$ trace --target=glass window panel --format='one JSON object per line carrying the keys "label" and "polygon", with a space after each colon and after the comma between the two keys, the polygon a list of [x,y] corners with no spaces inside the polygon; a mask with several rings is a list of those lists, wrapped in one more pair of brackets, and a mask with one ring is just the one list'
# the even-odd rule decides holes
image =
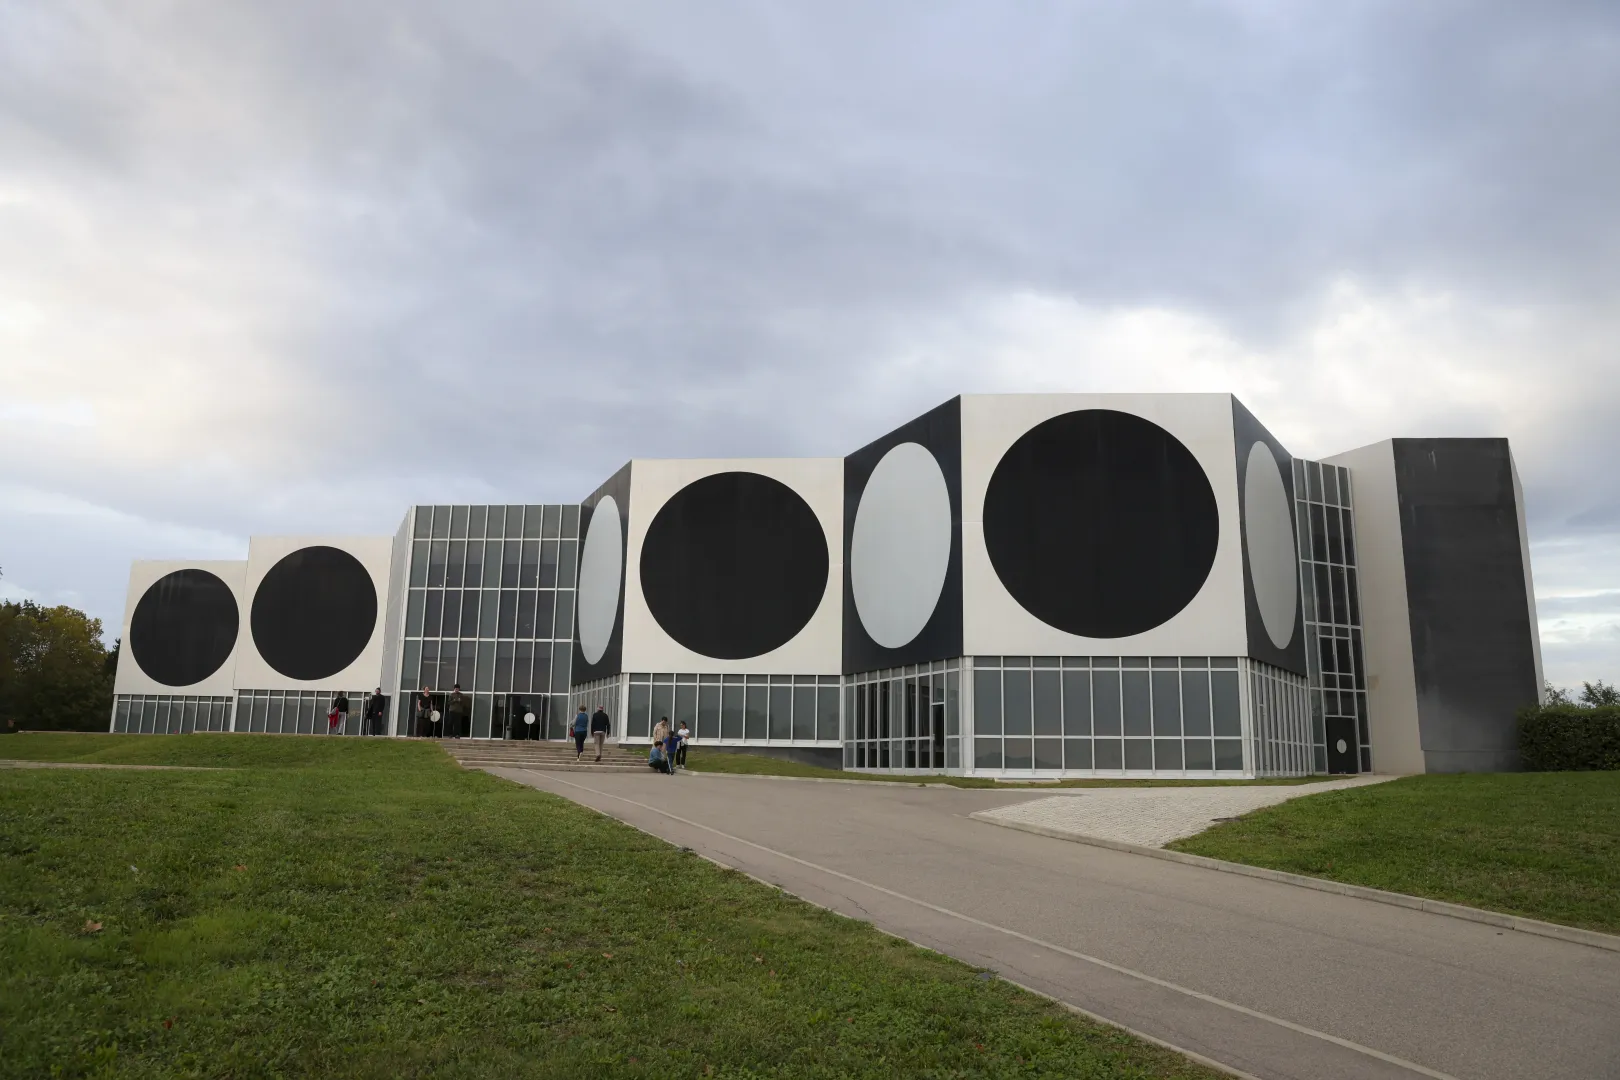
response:
{"label": "glass window panel", "polygon": [[1341,523],[1341,511],[1335,507],[1329,507],[1324,511],[1327,527],[1328,551],[1331,561],[1335,563],[1344,563],[1343,533]]}
{"label": "glass window panel", "polygon": [[463,505],[451,507],[450,535],[452,539],[465,538],[467,534],[468,507]]}
{"label": "glass window panel", "polygon": [[478,637],[480,591],[472,589],[462,592],[460,627],[460,636],[464,638],[474,638]]}
{"label": "glass window panel", "polygon": [[558,588],[574,589],[576,583],[577,551],[578,544],[576,540],[563,540],[560,545],[558,567]]}
{"label": "glass window panel", "polygon": [[[473,707],[471,737],[476,738],[487,738],[491,736],[492,724],[493,700],[489,694],[478,694],[473,697]],[[505,734],[504,723],[494,731],[498,737]]]}
{"label": "glass window panel", "polygon": [[420,674],[416,682],[416,686],[425,686],[431,688],[438,686],[440,644],[436,639],[422,642],[421,651],[421,663]]}
{"label": "glass window panel", "polygon": [[1153,734],[1157,736],[1178,736],[1182,733],[1181,699],[1178,672],[1155,670],[1152,674],[1153,714]]}
{"label": "glass window panel", "polygon": [[1033,666],[1039,668],[1054,668],[1060,666],[1060,661],[1058,657],[1054,656],[1035,656],[1032,661]]}
{"label": "glass window panel", "polygon": [[1083,738],[1067,738],[1063,739],[1064,767],[1069,770],[1088,770],[1093,768],[1092,749],[1092,740]]}
{"label": "glass window panel", "polygon": [[793,694],[792,738],[796,740],[814,740],[816,736],[816,719],[817,705],[816,688],[812,686],[794,686]]}
{"label": "glass window panel", "polygon": [[1094,669],[1092,673],[1093,707],[1093,725],[1096,734],[1117,736],[1122,732],[1121,713],[1121,673],[1117,670]]}
{"label": "glass window panel", "polygon": [[1190,771],[1207,771],[1213,769],[1213,745],[1211,740],[1207,738],[1189,738],[1184,741],[1185,768]]}
{"label": "glass window panel", "polygon": [[685,683],[676,685],[672,722],[677,729],[683,721],[690,727],[695,724],[697,717],[697,686]]}
{"label": "glass window panel", "polygon": [[523,505],[507,505],[506,509],[504,535],[509,538],[519,538],[522,532]]}
{"label": "glass window panel", "polygon": [[1182,707],[1184,730],[1187,735],[1208,736],[1211,732],[1209,673],[1201,671],[1183,671],[1181,677]]}
{"label": "glass window panel", "polygon": [[431,542],[427,584],[430,587],[441,587],[445,584],[446,566],[448,551],[448,541],[435,540]]}
{"label": "glass window panel", "polygon": [[720,738],[731,740],[744,738],[744,690],[742,686],[732,682],[729,677],[722,689]]}
{"label": "glass window panel", "polygon": [[706,682],[698,687],[697,711],[696,720],[692,728],[692,735],[696,738],[715,738],[720,730],[720,685]]}
{"label": "glass window panel", "polygon": [[458,636],[460,624],[460,590],[447,590],[444,594],[441,628],[441,636],[451,638]]}
{"label": "glass window panel", "polygon": [[522,532],[522,536],[526,539],[537,539],[541,536],[544,507],[537,505],[533,505],[525,507]]}
{"label": "glass window panel", "polygon": [[917,711],[917,686],[915,680],[902,680],[897,685],[897,700],[900,704],[902,725],[898,734],[904,737],[915,737],[919,732]]}
{"label": "glass window panel", "polygon": [[792,692],[790,687],[775,685],[770,688],[768,704],[769,712],[768,723],[769,737],[773,740],[786,740],[791,738],[791,706]]}
{"label": "glass window panel", "polygon": [[251,731],[260,732],[265,731],[269,706],[269,694],[261,693],[255,696],[251,718]]}
{"label": "glass window panel", "polygon": [[579,519],[580,507],[576,504],[564,504],[562,508],[562,514],[561,533],[564,538],[577,538],[579,530]]}
{"label": "glass window panel", "polygon": [[[280,733],[285,700],[282,694],[274,693],[269,696],[264,713],[262,728],[255,728],[256,731],[261,730],[267,733]],[[143,722],[149,720],[149,717],[143,717]]]}
{"label": "glass window panel", "polygon": [[981,738],[974,739],[975,767],[981,769],[998,769],[1003,768],[1002,742],[1000,738]]}
{"label": "glass window panel", "polygon": [[1011,770],[1027,770],[1033,768],[1032,744],[1033,739],[1026,737],[1004,739],[1004,768]]}
{"label": "glass window panel", "polygon": [[419,506],[414,508],[414,521],[413,536],[417,538],[426,538],[430,535],[432,520],[432,506]]}
{"label": "glass window panel", "polygon": [[539,576],[539,584],[543,587],[556,587],[557,579],[558,541],[548,540],[542,542],[540,547],[538,572]]}
{"label": "glass window panel", "polygon": [[482,584],[486,589],[500,586],[501,565],[503,544],[497,540],[493,540],[486,543],[484,553],[483,563]]}
{"label": "glass window panel", "polygon": [[554,626],[554,637],[571,640],[574,632],[574,593],[566,591],[559,591],[555,593],[556,603],[556,614]]}
{"label": "glass window panel", "polygon": [[463,583],[463,579],[465,567],[465,552],[466,542],[462,540],[451,540],[449,547],[445,569],[445,586],[459,588]]}
{"label": "glass window panel", "polygon": [[959,678],[959,672],[951,670],[946,672],[946,716],[947,734],[952,737],[960,735]]}
{"label": "glass window panel", "polygon": [[1332,638],[1325,633],[1319,636],[1317,641],[1318,661],[1319,670],[1326,672],[1336,672],[1336,657]]}
{"label": "glass window panel", "polygon": [[747,692],[745,714],[745,738],[762,740],[767,737],[766,711],[768,687],[751,683],[746,688]]}
{"label": "glass window panel", "polygon": [[494,686],[496,666],[496,643],[492,641],[480,641],[476,643],[463,643],[475,645],[477,659],[475,675],[472,681],[472,686],[475,691],[490,691]]}
{"label": "glass window panel", "polygon": [[314,732],[318,705],[314,693],[304,693],[300,704],[299,725],[299,733],[309,734]]}
{"label": "glass window panel", "polygon": [[1308,499],[1319,502],[1322,498],[1321,463],[1308,461],[1305,465]]}
{"label": "glass window panel", "polygon": [[[1032,730],[1032,701],[1029,671],[1021,669],[1004,671],[1003,704],[1003,720],[1005,735],[1029,735]],[[1012,752],[1009,748],[1006,752],[1010,759]]]}
{"label": "glass window panel", "polygon": [[1022,667],[1026,668],[1030,666],[1030,656],[1003,656],[1002,661],[1002,667]]}
{"label": "glass window panel", "polygon": [[1215,751],[1215,768],[1220,771],[1241,771],[1243,766],[1242,743],[1241,739],[1216,739],[1214,743]]}
{"label": "glass window panel", "polygon": [[1063,766],[1063,740],[1056,738],[1036,738],[1034,742],[1034,767],[1038,770],[1061,770]]}
{"label": "glass window panel", "polygon": [[497,636],[503,638],[515,637],[516,625],[517,601],[517,591],[513,589],[503,589],[500,594],[500,603],[497,630]]}
{"label": "glass window panel", "polygon": [[656,726],[661,720],[668,720],[674,713],[674,686],[670,683],[659,682],[653,684],[651,688],[651,711],[650,718],[652,726]]}
{"label": "glass window panel", "polygon": [[539,583],[540,546],[541,542],[537,540],[523,540],[521,547],[521,564],[518,585],[522,588],[536,588]]}
{"label": "glass window panel", "polygon": [[819,690],[817,700],[818,704],[814,738],[821,740],[834,740],[840,738],[839,725],[839,688],[835,686],[822,686]]}
{"label": "glass window panel", "polygon": [[1124,768],[1129,771],[1151,771],[1153,767],[1153,740],[1144,738],[1126,738],[1124,742]]}
{"label": "glass window panel", "polygon": [[[554,607],[556,594],[548,590],[541,590],[536,595],[536,603],[534,621],[534,636],[538,638],[553,638]],[[569,636],[565,632],[557,636]]]}
{"label": "glass window panel", "polygon": [[[550,650],[551,646],[542,642],[534,645],[533,673],[531,683],[531,693],[544,694],[551,690],[551,679],[552,657]],[[557,708],[568,709],[567,703],[563,702]],[[570,722],[573,714],[570,710],[567,718]]]}
{"label": "glass window panel", "polygon": [[496,590],[486,589],[481,591],[481,597],[479,613],[478,637],[482,638],[491,639],[497,636],[497,629],[499,606],[499,594]]}
{"label": "glass window panel", "polygon": [[1062,720],[1060,674],[1057,670],[1037,670],[1033,673],[1034,687],[1034,733],[1038,736],[1059,736],[1063,733]]}
{"label": "glass window panel", "polygon": [[429,557],[429,541],[422,540],[412,542],[411,555],[410,577],[409,584],[414,587],[422,587],[427,585]]}
{"label": "glass window panel", "polygon": [[484,543],[481,541],[476,540],[467,542],[463,553],[462,584],[468,587],[478,587],[481,583]]}
{"label": "glass window panel", "polygon": [[450,507],[441,505],[433,508],[432,538],[448,538],[450,515]]}
{"label": "glass window panel", "polygon": [[629,713],[626,719],[625,729],[628,736],[636,738],[645,738],[650,736],[650,725],[649,714],[651,707],[651,688],[649,684],[632,682],[629,688],[628,707]]}
{"label": "glass window panel", "polygon": [[1064,670],[1062,677],[1063,711],[1064,735],[1091,735],[1091,703],[1090,672],[1083,670]]}
{"label": "glass window panel", "polygon": [[532,638],[536,636],[535,629],[535,612],[536,592],[532,590],[519,590],[517,603],[516,636],[520,638]]}
{"label": "glass window panel", "polygon": [[555,641],[552,648],[552,692],[557,693],[567,693],[569,687],[572,653],[572,641]]}
{"label": "glass window panel", "polygon": [[974,658],[975,667],[979,669],[992,668],[999,668],[1001,665],[1001,657],[997,656],[979,656]]}
{"label": "glass window panel", "polygon": [[502,545],[502,558],[501,587],[506,588],[517,588],[520,572],[520,568],[522,541],[514,539],[505,541]]}
{"label": "glass window panel", "polygon": [[486,535],[486,529],[487,507],[482,505],[477,505],[469,507],[468,537],[473,538],[480,538]]}
{"label": "glass window panel", "polygon": [[196,700],[189,698],[183,702],[179,725],[179,733],[190,733],[196,730]]}
{"label": "glass window panel", "polygon": [[1153,742],[1155,754],[1155,769],[1163,771],[1178,771],[1183,769],[1183,748],[1181,739],[1161,738],[1155,738]]}
{"label": "glass window panel", "polygon": [[442,613],[443,607],[443,589],[430,589],[425,592],[423,627],[423,637],[436,637],[441,636]]}
{"label": "glass window panel", "polygon": [[1149,666],[1149,661],[1147,657],[1121,657],[1121,666],[1127,668],[1145,668]]}
{"label": "glass window panel", "polygon": [[1321,505],[1311,504],[1310,509],[1311,533],[1311,557],[1318,562],[1328,562],[1328,547],[1324,509]]}
{"label": "glass window panel", "polygon": [[1353,566],[1356,562],[1354,536],[1354,516],[1350,510],[1344,510],[1343,515],[1343,524],[1342,539],[1346,563]]}
{"label": "glass window panel", "polygon": [[1303,616],[1306,623],[1318,620],[1316,601],[1315,579],[1309,565],[1302,567],[1301,580],[1301,589]]}
{"label": "glass window panel", "polygon": [[514,644],[513,659],[512,690],[517,693],[529,693],[531,689],[534,652],[535,645],[530,641],[519,641]]}
{"label": "glass window panel", "polygon": [[1335,617],[1332,605],[1332,591],[1329,580],[1329,570],[1327,566],[1319,563],[1311,566],[1315,586],[1317,619],[1321,622],[1334,622]]}
{"label": "glass window panel", "polygon": [[1323,497],[1325,502],[1336,505],[1340,502],[1338,478],[1339,469],[1330,465],[1323,465]]}
{"label": "glass window panel", "polygon": [[125,734],[128,730],[128,725],[130,709],[130,703],[127,696],[120,696],[115,703],[113,731]]}
{"label": "glass window panel", "polygon": [[1002,731],[1001,686],[1001,672],[976,669],[973,674],[975,696],[974,701],[974,718],[975,732],[980,735],[1000,735]]}
{"label": "glass window panel", "polygon": [[541,508],[544,520],[542,535],[548,538],[558,537],[560,531],[561,507],[556,504],[548,504]]}
{"label": "glass window panel", "polygon": [[1122,672],[1122,683],[1124,718],[1124,733],[1128,736],[1143,736],[1151,734],[1151,705],[1148,672],[1131,669]]}
{"label": "glass window panel", "polygon": [[1357,586],[1357,573],[1355,569],[1347,569],[1344,573],[1346,584],[1346,589],[1348,606],[1347,611],[1348,622],[1352,625],[1359,626],[1361,622]]}
{"label": "glass window panel", "polygon": [[422,633],[425,591],[418,589],[413,589],[408,592],[406,610],[405,637],[420,637]]}
{"label": "glass window panel", "polygon": [[1218,736],[1241,736],[1241,725],[1238,676],[1237,671],[1211,671],[1214,733]]}

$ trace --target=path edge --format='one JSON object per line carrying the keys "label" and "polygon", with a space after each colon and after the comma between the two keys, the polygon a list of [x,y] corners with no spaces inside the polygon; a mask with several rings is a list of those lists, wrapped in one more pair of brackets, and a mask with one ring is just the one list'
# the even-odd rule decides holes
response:
{"label": "path edge", "polygon": [[984,823],[1037,835],[1229,873],[1283,883],[1309,889],[1452,917],[1458,919],[1589,946],[1620,953],[1620,936],[1426,898],[1180,852],[1083,835],[1029,823],[1005,820],[994,816],[992,811],[976,811],[967,816]]}

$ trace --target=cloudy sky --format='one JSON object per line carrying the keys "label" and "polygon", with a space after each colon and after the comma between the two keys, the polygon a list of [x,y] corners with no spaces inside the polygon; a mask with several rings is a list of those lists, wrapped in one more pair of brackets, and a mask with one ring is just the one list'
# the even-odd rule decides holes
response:
{"label": "cloudy sky", "polygon": [[376,3],[20,0],[0,9],[0,591],[85,608],[118,630],[131,558],[243,556],[251,533],[392,531],[409,502],[576,500],[630,456],[840,454],[961,390],[1233,390],[1300,456],[1322,456],[1393,435],[1508,435],[1525,482],[1546,665],[1555,682],[1620,678],[1620,13],[1614,3],[1048,3],[854,2]]}

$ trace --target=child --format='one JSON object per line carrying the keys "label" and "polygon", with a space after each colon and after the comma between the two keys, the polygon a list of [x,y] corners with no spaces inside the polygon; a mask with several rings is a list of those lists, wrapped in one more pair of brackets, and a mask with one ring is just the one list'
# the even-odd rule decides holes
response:
{"label": "child", "polygon": [[666,763],[666,770],[671,776],[674,772],[678,748],[681,743],[681,736],[671,729],[665,737],[664,746],[664,755]]}

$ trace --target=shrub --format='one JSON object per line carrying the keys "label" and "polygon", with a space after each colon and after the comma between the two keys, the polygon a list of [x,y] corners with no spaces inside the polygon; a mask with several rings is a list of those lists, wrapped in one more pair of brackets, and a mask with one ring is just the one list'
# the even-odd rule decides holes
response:
{"label": "shrub", "polygon": [[1544,707],[1526,709],[1519,714],[1519,748],[1524,768],[1530,771],[1620,770],[1620,706],[1583,706],[1567,704],[1551,704]]}

